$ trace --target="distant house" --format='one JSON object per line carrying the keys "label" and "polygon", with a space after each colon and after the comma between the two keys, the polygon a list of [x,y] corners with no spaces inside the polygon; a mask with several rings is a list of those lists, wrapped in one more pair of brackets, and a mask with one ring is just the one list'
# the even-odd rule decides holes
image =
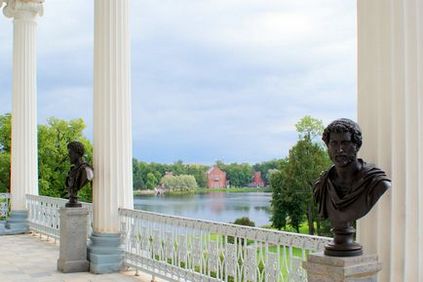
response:
{"label": "distant house", "polygon": [[208,188],[225,188],[227,184],[226,173],[216,166],[212,166],[207,172],[208,184]]}
{"label": "distant house", "polygon": [[252,183],[248,186],[253,187],[264,187],[265,185],[264,180],[262,178],[261,173],[260,171],[256,171],[255,173],[254,171],[254,175],[252,179]]}

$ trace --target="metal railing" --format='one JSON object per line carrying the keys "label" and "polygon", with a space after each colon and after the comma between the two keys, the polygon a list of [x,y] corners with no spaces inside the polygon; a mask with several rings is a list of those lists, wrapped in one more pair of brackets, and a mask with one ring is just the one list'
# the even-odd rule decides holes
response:
{"label": "metal railing", "polygon": [[[121,225],[122,243],[124,251],[124,265],[170,281],[261,281],[275,282],[282,281],[307,281],[306,274],[301,265],[309,252],[321,251],[332,239],[327,237],[312,236],[288,232],[201,220],[128,209],[119,209]],[[29,224],[31,230],[55,239],[60,239],[60,223],[59,210],[68,200],[43,196],[27,195],[27,206],[29,210]],[[88,203],[82,204],[89,209],[89,236],[91,232],[92,212],[92,205]],[[10,199],[5,197],[0,199]]]}
{"label": "metal railing", "polygon": [[300,263],[305,259],[308,252],[322,251],[325,245],[333,239],[326,237],[313,236],[238,225],[172,216],[149,212],[126,209],[120,209],[121,231],[125,255],[124,260],[125,265],[167,280],[180,281],[265,281],[273,282],[282,281],[307,281],[306,274]]}
{"label": "metal railing", "polygon": [[8,193],[0,193],[0,220],[6,219],[6,218],[8,215],[10,207],[9,205],[10,201],[10,194]]}
{"label": "metal railing", "polygon": [[[30,229],[38,233],[43,234],[49,237],[56,239],[60,239],[60,220],[59,209],[65,206],[67,200],[65,199],[44,196],[32,195],[26,195],[26,199],[28,211],[29,211],[28,218]],[[87,238],[89,237],[92,231],[92,216],[93,218],[92,204],[83,202],[81,202],[83,207],[87,207],[89,212],[88,223],[88,231]]]}

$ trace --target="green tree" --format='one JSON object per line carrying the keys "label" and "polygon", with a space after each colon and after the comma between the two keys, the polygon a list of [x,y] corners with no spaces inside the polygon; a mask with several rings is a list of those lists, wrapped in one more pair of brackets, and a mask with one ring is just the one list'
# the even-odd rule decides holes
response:
{"label": "green tree", "polygon": [[280,230],[280,229],[285,228],[287,223],[288,211],[287,202],[284,198],[284,191],[283,191],[286,186],[284,184],[284,179],[285,167],[288,161],[287,159],[284,159],[280,162],[279,169],[273,170],[269,177],[270,183],[272,189],[271,212],[271,218],[272,226]]}
{"label": "green tree", "polygon": [[11,136],[11,114],[6,114],[4,115],[0,115],[0,192],[10,192],[10,158]]}
{"label": "green tree", "polygon": [[225,164],[219,161],[215,163],[219,168],[226,172],[227,179],[228,179],[231,186],[234,187],[245,187],[252,182],[252,180],[253,172],[252,174],[253,169],[251,165],[247,163],[238,164],[238,163]]}
{"label": "green tree", "polygon": [[272,171],[272,170],[277,169],[281,161],[282,160],[275,159],[273,160],[267,161],[259,163],[256,163],[253,167],[254,171],[258,171],[262,173],[261,174],[262,178],[266,185],[268,185],[270,182],[270,175]]}
{"label": "green tree", "polygon": [[142,170],[140,167],[140,163],[135,159],[133,159],[133,190],[139,190],[144,189],[146,188],[145,183],[143,179],[143,175]]}
{"label": "green tree", "polygon": [[207,174],[208,167],[204,165],[196,164],[190,164],[192,165],[187,165],[187,168],[185,174],[194,176],[198,186],[201,187],[207,187]]}
{"label": "green tree", "polygon": [[[84,137],[83,132],[85,128],[85,124],[82,119],[76,119],[68,121],[62,120],[55,118],[49,118],[46,125],[38,125],[38,147],[39,187],[40,195],[44,195],[54,197],[64,197],[66,194],[64,183],[68,172],[70,168],[70,163],[68,157],[67,144],[72,141],[78,141],[84,144],[85,150],[85,158],[87,162],[92,163],[92,146],[89,140]],[[92,188],[90,184],[82,189],[78,195],[82,201],[91,201],[92,197]]]}
{"label": "green tree", "polygon": [[158,183],[159,182],[154,173],[150,172],[147,174],[147,178],[146,185],[147,189],[152,189],[156,187]]}
{"label": "green tree", "polygon": [[277,172],[271,176],[271,184],[273,192],[272,207],[273,214],[272,217],[273,226],[280,228],[288,224],[292,226],[299,233],[299,228],[304,219],[307,219],[308,226],[310,234],[315,234],[314,226],[314,222],[317,222],[317,234],[321,233],[320,226],[320,221],[317,216],[316,206],[313,200],[313,194],[312,190],[314,181],[317,179],[321,172],[329,167],[330,161],[326,152],[321,142],[314,142],[313,139],[322,133],[323,125],[321,121],[306,116],[295,125],[299,134],[299,139],[295,145],[291,148],[285,163],[279,168],[279,172]]}
{"label": "green tree", "polygon": [[198,188],[198,186],[195,179],[192,175],[180,175],[176,176],[170,175],[166,175],[161,179],[160,183],[167,189],[171,191],[191,192]]}
{"label": "green tree", "polygon": [[301,139],[307,139],[312,140],[316,137],[321,135],[323,133],[324,127],[323,122],[308,115],[305,115],[300,121],[295,124],[296,130],[298,132],[300,140]]}
{"label": "green tree", "polygon": [[5,192],[10,192],[10,153],[8,152],[0,152],[0,193]]}
{"label": "green tree", "polygon": [[[46,125],[38,125],[38,157],[39,179],[39,190],[41,195],[56,197],[63,197],[66,193],[64,184],[70,165],[68,158],[67,144],[72,141],[79,141],[83,143],[86,151],[85,159],[92,164],[92,146],[89,141],[83,136],[83,132],[85,125],[81,118],[69,121],[62,120],[55,118],[50,118]],[[0,115],[0,192],[10,191],[10,164],[11,130],[11,114]],[[91,186],[88,185],[78,193],[82,201],[91,201]]]}
{"label": "green tree", "polygon": [[255,227],[255,222],[249,219],[249,217],[240,217],[242,218],[237,218],[234,222],[234,224],[239,225],[254,227]]}

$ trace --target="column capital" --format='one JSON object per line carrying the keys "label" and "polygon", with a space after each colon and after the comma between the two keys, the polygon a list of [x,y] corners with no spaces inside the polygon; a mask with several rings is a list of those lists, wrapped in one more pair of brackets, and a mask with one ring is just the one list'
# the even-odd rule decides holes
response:
{"label": "column capital", "polygon": [[3,8],[3,12],[6,17],[11,18],[19,19],[28,20],[34,19],[37,15],[42,17],[43,13],[43,4],[44,0],[3,0],[7,5]]}

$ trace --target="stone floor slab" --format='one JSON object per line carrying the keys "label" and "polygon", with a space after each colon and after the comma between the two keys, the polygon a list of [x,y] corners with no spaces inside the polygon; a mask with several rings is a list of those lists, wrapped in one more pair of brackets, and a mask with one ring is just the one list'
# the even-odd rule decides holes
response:
{"label": "stone floor slab", "polygon": [[17,281],[21,282],[28,281],[35,282],[86,282],[91,281],[95,282],[120,281],[124,282],[129,281],[140,281],[151,282],[151,276],[140,272],[140,276],[134,276],[135,272],[131,271],[118,273],[97,275],[86,272],[78,273],[62,273],[57,271],[57,260],[59,256],[59,245],[52,240],[40,240],[39,236],[35,236],[30,234],[24,234],[22,235],[16,235],[0,236],[0,256],[3,260],[0,264],[0,282],[12,282]]}

